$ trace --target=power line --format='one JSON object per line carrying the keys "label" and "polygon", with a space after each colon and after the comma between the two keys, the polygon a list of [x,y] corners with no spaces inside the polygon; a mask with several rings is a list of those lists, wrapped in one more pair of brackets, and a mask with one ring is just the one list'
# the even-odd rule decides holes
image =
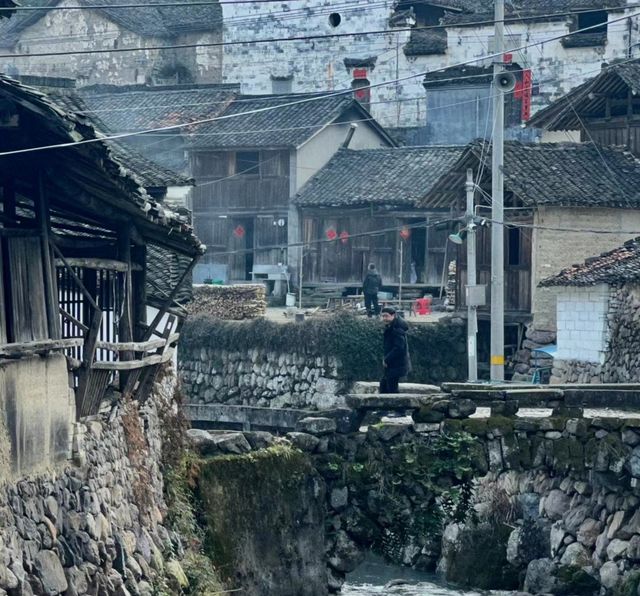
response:
{"label": "power line", "polygon": [[[37,147],[1,152],[0,156],[5,156],[32,152],[49,149],[62,148],[141,135],[148,133],[175,130],[199,125],[273,110],[354,93],[352,89],[306,98],[296,101],[256,109],[243,112],[212,117],[189,122],[148,129],[136,132],[122,133],[114,135],[102,135],[97,138]],[[529,44],[503,52],[499,52],[475,58],[459,63],[437,69],[433,71],[424,71],[416,74],[408,75],[387,81],[369,84],[361,89],[370,89],[384,86],[419,77],[423,77],[431,72],[438,72],[444,70],[463,66],[496,57],[505,53],[512,53],[526,48],[544,44],[555,40],[562,39],[599,27],[598,24],[564,34]],[[611,22],[615,22],[639,15],[640,11],[631,15],[627,15]]]}
{"label": "power line", "polygon": [[[367,35],[393,34],[406,31],[442,30],[443,26],[439,25],[432,26],[408,27],[401,28],[340,33],[266,38],[265,39],[238,41],[180,44],[127,48],[106,48],[56,52],[43,52],[7,54],[0,54],[0,58],[6,59],[62,56],[77,55],[119,53],[137,51],[154,51],[172,49],[180,49],[245,45],[280,42],[308,41],[349,37]],[[535,42],[509,51],[514,52],[535,45],[539,45],[598,28],[602,24],[596,24],[539,42]],[[495,24],[493,19],[464,24],[467,26]],[[636,13],[607,21],[611,24],[636,16],[640,13]],[[525,18],[539,20],[543,15]],[[507,18],[503,22],[511,22]],[[516,19],[519,23],[522,19]]]}

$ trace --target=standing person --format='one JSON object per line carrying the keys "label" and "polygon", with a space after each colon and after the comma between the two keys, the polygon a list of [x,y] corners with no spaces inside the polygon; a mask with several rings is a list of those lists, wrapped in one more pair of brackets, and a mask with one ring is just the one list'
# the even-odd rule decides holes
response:
{"label": "standing person", "polygon": [[378,293],[382,285],[382,279],[376,268],[375,264],[369,263],[368,270],[363,281],[363,291],[365,303],[365,307],[367,311],[368,317],[379,314]]}
{"label": "standing person", "polygon": [[398,315],[393,307],[383,307],[382,316],[385,326],[383,338],[383,360],[384,374],[380,384],[379,392],[383,394],[398,393],[398,386],[400,378],[404,377],[410,372],[411,368],[407,337],[408,325],[405,320]]}

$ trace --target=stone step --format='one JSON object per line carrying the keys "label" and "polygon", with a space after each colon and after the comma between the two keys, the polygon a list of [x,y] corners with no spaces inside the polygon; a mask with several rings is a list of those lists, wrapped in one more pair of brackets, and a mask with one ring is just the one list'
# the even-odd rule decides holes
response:
{"label": "stone step", "polygon": [[[435,385],[412,383],[399,383],[399,392],[403,394],[417,394],[422,395],[434,393],[441,393],[441,388]],[[353,394],[377,394],[379,389],[379,382],[365,381],[359,381],[353,384],[351,392]]]}
{"label": "stone step", "polygon": [[416,410],[423,406],[428,405],[448,397],[446,394],[438,393],[423,395],[398,393],[400,394],[351,394],[346,396],[346,402],[348,407],[358,410],[378,410],[391,411]]}

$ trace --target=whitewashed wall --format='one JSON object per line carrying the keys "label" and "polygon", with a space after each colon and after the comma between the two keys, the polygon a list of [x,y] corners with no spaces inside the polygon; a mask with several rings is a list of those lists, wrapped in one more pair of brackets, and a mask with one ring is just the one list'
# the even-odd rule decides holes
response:
{"label": "whitewashed wall", "polygon": [[557,350],[556,359],[561,360],[576,360],[604,364],[605,352],[608,340],[607,321],[607,313],[609,305],[609,287],[604,284],[591,287],[565,287],[560,290],[557,300]]}

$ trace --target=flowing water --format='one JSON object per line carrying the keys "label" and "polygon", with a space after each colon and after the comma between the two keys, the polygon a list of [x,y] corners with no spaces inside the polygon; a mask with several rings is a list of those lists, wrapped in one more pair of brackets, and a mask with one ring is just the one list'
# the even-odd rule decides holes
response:
{"label": "flowing water", "polygon": [[[370,557],[354,572],[347,577],[347,581],[342,590],[342,596],[373,596],[377,595],[394,596],[483,596],[483,592],[460,590],[442,583],[432,574],[389,565],[374,557]],[[494,595],[502,594],[507,595],[508,593],[493,592]]]}

